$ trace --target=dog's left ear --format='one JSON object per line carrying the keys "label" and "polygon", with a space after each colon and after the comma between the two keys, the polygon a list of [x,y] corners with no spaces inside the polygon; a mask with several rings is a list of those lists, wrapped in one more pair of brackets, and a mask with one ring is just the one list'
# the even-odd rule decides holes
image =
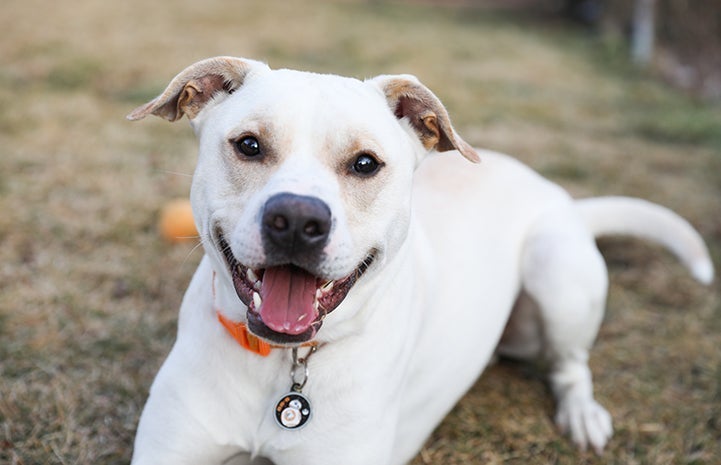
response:
{"label": "dog's left ear", "polygon": [[391,109],[398,119],[406,118],[418,136],[424,147],[428,150],[446,151],[457,150],[467,159],[476,163],[480,162],[480,157],[474,149],[457,135],[452,126],[447,111],[438,98],[412,75],[381,75],[371,80],[382,90]]}
{"label": "dog's left ear", "polygon": [[263,63],[246,59],[222,56],[202,60],[188,67],[171,80],[167,87],[158,97],[132,111],[126,118],[132,121],[139,120],[150,114],[158,116],[173,122],[187,115],[190,120],[194,119],[212,98],[224,93],[229,94],[239,88],[248,74],[254,71],[269,70],[268,66]]}

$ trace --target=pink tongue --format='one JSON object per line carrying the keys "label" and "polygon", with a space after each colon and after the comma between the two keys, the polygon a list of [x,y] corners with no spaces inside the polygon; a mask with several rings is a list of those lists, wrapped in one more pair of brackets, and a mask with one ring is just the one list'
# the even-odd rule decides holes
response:
{"label": "pink tongue", "polygon": [[262,305],[258,311],[264,324],[274,331],[292,335],[301,334],[309,328],[318,316],[318,312],[314,307],[316,288],[316,278],[303,270],[294,266],[279,266],[266,269],[263,276],[260,294],[262,299]]}

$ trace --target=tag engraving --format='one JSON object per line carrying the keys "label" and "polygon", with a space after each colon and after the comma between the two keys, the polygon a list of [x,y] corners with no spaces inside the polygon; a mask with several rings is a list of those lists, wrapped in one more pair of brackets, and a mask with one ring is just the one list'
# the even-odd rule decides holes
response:
{"label": "tag engraving", "polygon": [[312,413],[310,403],[306,397],[297,392],[290,392],[282,397],[276,406],[274,414],[277,424],[281,427],[287,430],[296,430],[305,426],[310,419]]}

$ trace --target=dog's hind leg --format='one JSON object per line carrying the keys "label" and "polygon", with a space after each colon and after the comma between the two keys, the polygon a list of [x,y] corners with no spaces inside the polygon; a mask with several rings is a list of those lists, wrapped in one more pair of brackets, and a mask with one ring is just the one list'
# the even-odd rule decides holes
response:
{"label": "dog's hind leg", "polygon": [[540,350],[550,363],[550,382],[557,404],[556,423],[562,431],[569,433],[573,441],[583,450],[590,444],[599,454],[612,434],[611,418],[607,411],[594,400],[592,378],[588,363],[589,350],[595,339],[603,317],[608,283],[606,267],[591,235],[571,209],[562,209],[546,215],[534,225],[526,239],[522,261],[523,286],[525,293],[538,305],[536,315],[541,342]]}

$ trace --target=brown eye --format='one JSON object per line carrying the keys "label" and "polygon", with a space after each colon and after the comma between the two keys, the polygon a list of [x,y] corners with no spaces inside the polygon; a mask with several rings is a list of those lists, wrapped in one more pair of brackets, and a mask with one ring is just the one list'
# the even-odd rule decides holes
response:
{"label": "brown eye", "polygon": [[362,176],[370,176],[374,174],[378,171],[382,164],[372,155],[367,153],[363,153],[358,155],[352,166],[352,171]]}
{"label": "brown eye", "polygon": [[260,145],[258,141],[255,137],[247,136],[233,142],[238,153],[242,154],[248,157],[255,157],[261,154],[261,150]]}

